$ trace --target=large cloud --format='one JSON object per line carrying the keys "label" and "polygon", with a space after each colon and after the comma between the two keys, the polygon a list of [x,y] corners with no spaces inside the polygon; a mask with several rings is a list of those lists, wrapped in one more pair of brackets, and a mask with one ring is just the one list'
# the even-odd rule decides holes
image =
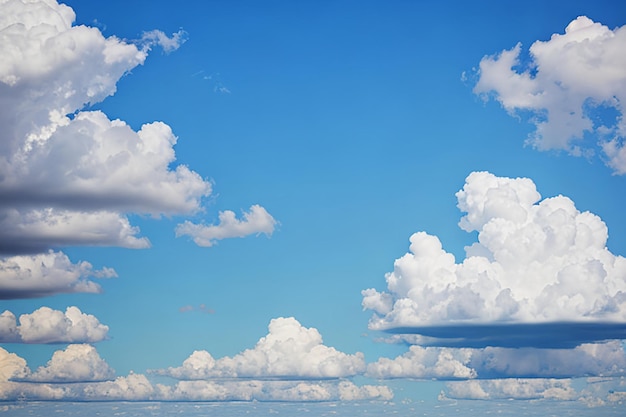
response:
{"label": "large cloud", "polygon": [[[626,174],[626,150],[622,144],[626,134],[626,122],[623,117],[623,107],[626,102],[626,56],[623,52],[626,47],[626,26],[613,30],[582,15],[570,23],[563,34],[554,34],[549,41],[535,41],[530,48],[530,63],[520,62],[521,44],[497,55],[483,58],[480,63],[479,79],[474,89],[475,93],[488,96],[491,92],[508,112],[529,111],[535,116],[530,119],[536,126],[536,130],[528,142],[539,150],[562,149],[576,155],[594,153],[598,141],[608,164],[618,174]],[[524,69],[520,73],[516,68],[521,65]]]}
{"label": "large cloud", "polygon": [[[485,344],[498,345],[515,333],[519,341],[544,325],[550,327],[557,346],[559,335],[553,332],[561,330],[569,345],[605,339],[622,338],[626,330],[626,258],[613,254],[606,248],[607,228],[600,218],[591,213],[578,211],[570,198],[559,196],[541,200],[532,180],[524,178],[501,178],[486,172],[474,172],[467,177],[465,185],[457,194],[459,208],[467,213],[458,224],[467,232],[478,231],[478,241],[466,248],[467,256],[462,263],[456,263],[453,255],[443,250],[438,237],[419,232],[411,236],[410,252],[395,261],[393,272],[386,274],[388,292],[369,289],[363,291],[363,307],[376,313],[370,321],[370,328],[379,330],[399,328],[398,332],[414,332],[437,338],[486,339]],[[499,338],[498,333],[508,328],[508,333]]]}
{"label": "large cloud", "polygon": [[176,138],[168,126],[160,122],[146,124],[137,133],[120,120],[112,121],[99,111],[80,111],[85,105],[96,103],[115,93],[117,81],[127,72],[144,62],[151,45],[160,44],[173,51],[182,41],[180,33],[169,39],[158,31],[148,32],[138,46],[113,37],[105,38],[98,29],[84,26],[73,26],[75,15],[71,8],[52,1],[28,1],[7,0],[0,3],[0,53],[3,57],[0,67],[0,157],[0,250],[4,252],[33,252],[64,245],[114,245],[128,247],[148,247],[148,240],[136,237],[138,230],[131,227],[123,212],[136,212],[156,215],[193,212],[200,208],[200,199],[211,192],[211,184],[183,165],[170,167],[175,160],[174,146]]}
{"label": "large cloud", "polygon": [[271,236],[277,223],[275,219],[262,207],[258,205],[253,205],[248,212],[244,212],[242,220],[238,220],[234,212],[230,211],[224,211],[219,213],[219,224],[215,225],[208,225],[195,224],[187,221],[177,226],[176,235],[181,236],[186,235],[190,236],[197,245],[209,247],[215,244],[217,240],[236,237],[244,237],[253,234],[258,234],[263,233],[268,236]]}
{"label": "large cloud", "polygon": [[20,380],[34,382],[50,382],[54,383],[69,382],[89,382],[111,380],[114,376],[114,371],[99,355],[93,346],[86,344],[73,344],[68,346],[65,350],[56,351],[46,366],[39,367],[36,372],[23,378],[13,378],[13,380]]}
{"label": "large cloud", "polygon": [[108,335],[108,326],[101,324],[95,316],[83,313],[78,307],[72,306],[67,308],[65,312],[54,310],[48,307],[42,307],[30,314],[21,314],[18,326],[15,315],[8,310],[0,315],[0,342],[7,343],[90,343],[105,340]]}
{"label": "large cloud", "polygon": [[268,335],[261,338],[253,349],[248,349],[241,353],[232,357],[224,357],[216,360],[207,351],[196,351],[179,367],[153,371],[157,374],[170,376],[174,378],[190,380],[218,378],[261,378],[292,379],[320,379],[348,377],[361,373],[365,370],[364,355],[359,352],[353,355],[346,354],[324,345],[320,333],[314,328],[306,328],[293,318],[277,318],[270,321]]}

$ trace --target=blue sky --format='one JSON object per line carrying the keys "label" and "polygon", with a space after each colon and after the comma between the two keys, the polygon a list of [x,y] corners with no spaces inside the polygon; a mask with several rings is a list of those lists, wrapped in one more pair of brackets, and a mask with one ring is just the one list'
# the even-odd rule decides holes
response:
{"label": "blue sky", "polygon": [[[57,399],[101,399],[107,385],[144,387],[104,399],[391,400],[425,400],[435,403],[458,399],[546,398],[549,404],[575,400],[582,409],[594,404],[613,411],[624,398],[626,294],[626,223],[623,218],[626,164],[624,110],[626,75],[623,55],[626,8],[616,1],[496,2],[200,2],[189,5],[158,1],[57,3],[4,1],[0,47],[7,63],[0,67],[0,120],[6,127],[0,150],[0,313],[6,399],[28,386],[33,399],[49,399],[45,386],[68,387]],[[242,382],[255,381],[257,391],[243,395]],[[550,333],[549,347],[537,341]],[[514,344],[498,335],[515,334]],[[85,363],[83,372],[70,363]]]}

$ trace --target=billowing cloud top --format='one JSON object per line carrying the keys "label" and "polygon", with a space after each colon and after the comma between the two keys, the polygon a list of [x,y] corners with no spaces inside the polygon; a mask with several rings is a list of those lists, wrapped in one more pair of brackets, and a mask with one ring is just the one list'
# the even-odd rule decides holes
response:
{"label": "billowing cloud top", "polygon": [[333,348],[323,345],[320,333],[314,328],[304,328],[295,318],[277,318],[270,321],[268,335],[260,339],[254,347],[232,357],[226,357],[216,360],[206,351],[196,351],[178,367],[154,371],[154,373],[187,380],[221,378],[286,378],[315,379],[338,378],[356,375],[365,370],[364,356],[360,352],[353,355],[342,353]]}
{"label": "billowing cloud top", "polygon": [[[528,142],[539,150],[562,149],[576,155],[588,155],[596,151],[595,146],[600,137],[600,149],[605,155],[608,165],[618,174],[626,174],[626,150],[623,145],[623,140],[626,136],[626,122],[623,117],[623,107],[626,102],[626,56],[623,52],[626,48],[626,26],[613,30],[584,16],[580,16],[567,26],[564,34],[554,34],[549,41],[537,41],[530,46],[530,63],[520,62],[521,44],[494,56],[483,58],[480,63],[479,78],[473,92],[487,96],[492,93],[506,110],[513,113],[519,110],[532,112],[536,115],[531,120],[536,126],[536,130]],[[526,69],[522,72],[516,71],[519,66]]]}
{"label": "billowing cloud top", "polygon": [[454,256],[444,250],[438,238],[419,231],[411,237],[410,252],[395,261],[394,270],[386,275],[388,292],[369,289],[363,291],[363,307],[376,313],[369,322],[372,329],[387,329],[406,326],[417,327],[476,324],[544,323],[557,322],[626,322],[626,259],[611,253],[606,247],[608,232],[606,226],[599,217],[591,213],[578,211],[570,199],[563,196],[541,199],[532,180],[525,178],[501,178],[487,172],[474,172],[468,176],[463,189],[456,194],[459,208],[467,213],[458,225],[467,232],[478,231],[478,242],[466,248],[467,256],[462,263],[456,263]]}

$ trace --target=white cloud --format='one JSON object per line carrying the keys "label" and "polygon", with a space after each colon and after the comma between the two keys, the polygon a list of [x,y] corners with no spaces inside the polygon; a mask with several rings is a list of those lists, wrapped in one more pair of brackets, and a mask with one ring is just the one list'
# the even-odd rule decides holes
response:
{"label": "white cloud", "polygon": [[[480,61],[479,79],[474,89],[474,93],[486,96],[492,93],[508,112],[531,111],[535,117],[531,118],[537,129],[527,142],[540,150],[563,149],[574,155],[587,155],[595,150],[597,141],[607,160],[607,164],[618,174],[626,174],[626,153],[622,143],[626,135],[626,122],[623,117],[623,106],[626,101],[626,57],[623,52],[626,47],[626,26],[612,30],[581,15],[567,26],[564,34],[554,34],[549,41],[535,41],[530,48],[530,63],[520,73],[516,68],[520,63],[521,44],[496,56],[485,57]],[[593,138],[589,138],[585,133],[592,133]]]}
{"label": "white cloud", "polygon": [[149,400],[153,399],[155,388],[145,376],[141,374],[136,374],[131,372],[127,377],[118,377],[113,381],[108,381],[86,385],[82,386],[82,390],[74,394],[78,399],[101,400],[134,401]]}
{"label": "white cloud", "polygon": [[95,271],[90,263],[84,261],[74,265],[65,254],[50,251],[44,254],[16,256],[0,259],[0,299],[28,298],[46,296],[61,293],[73,293],[77,292],[96,293],[102,292],[100,286],[87,278],[92,277],[116,277],[115,271],[109,268]]}
{"label": "white cloud", "polygon": [[322,382],[300,381],[261,381],[257,380],[233,381],[197,381],[180,381],[174,386],[157,385],[158,394],[156,398],[163,400],[192,401],[286,401],[291,402],[314,401],[331,401],[388,400],[393,399],[393,393],[388,387],[381,385],[370,385],[358,386],[349,381],[326,381]]}
{"label": "white cloud", "polygon": [[[114,94],[119,79],[144,61],[153,45],[160,45],[166,53],[177,49],[186,39],[182,30],[169,37],[159,30],[148,31],[134,44],[112,36],[106,39],[97,28],[73,25],[76,16],[70,7],[48,0],[7,0],[0,3],[0,122],[0,254],[9,255],[44,253],[50,249],[66,246],[116,246],[130,248],[147,248],[151,244],[129,220],[129,213],[146,214],[154,216],[195,213],[202,210],[202,199],[211,194],[211,183],[184,165],[176,165],[175,145],[178,140],[169,126],[162,122],[146,123],[136,132],[122,120],[111,120],[102,111],[83,111],[87,105],[97,103]],[[100,287],[84,278],[89,264],[72,265],[62,253],[38,255],[32,258],[33,263],[45,258],[54,258],[54,269],[48,261],[28,271],[21,266],[31,261],[26,258],[6,258],[0,266],[0,294],[4,298],[50,295],[60,292],[97,292]],[[197,237],[198,242],[257,233],[272,234],[275,221],[261,206],[255,206],[241,223],[227,212],[220,213],[221,225],[208,227],[187,224],[180,226],[209,237]]]}
{"label": "white cloud", "polygon": [[368,364],[366,375],[373,378],[382,379],[390,378],[441,379],[450,379],[455,378],[464,379],[477,377],[476,371],[468,367],[473,351],[469,349],[459,349],[411,346],[408,352],[392,360],[387,358],[379,358],[377,362]]}
{"label": "white cloud", "polygon": [[101,324],[95,316],[83,313],[75,305],[66,309],[65,313],[48,307],[42,307],[29,314],[22,314],[19,318],[19,325],[16,324],[15,315],[6,310],[0,317],[0,342],[45,343],[90,343],[105,340],[108,334],[108,326]]}
{"label": "white cloud", "polygon": [[525,400],[540,399],[563,400],[565,401],[577,399],[578,393],[571,385],[571,380],[547,379],[496,379],[494,380],[480,380],[460,381],[450,382],[446,384],[445,397],[459,399],[506,399]]}
{"label": "white cloud", "polygon": [[407,378],[414,379],[484,379],[507,378],[574,378],[591,376],[616,377],[626,376],[626,353],[620,340],[601,343],[583,344],[573,349],[502,348],[498,347],[488,347],[480,349],[411,346],[408,352],[393,359],[379,358],[376,362],[368,364],[366,376],[379,379]]}
{"label": "white cloud", "polygon": [[243,220],[238,220],[234,212],[227,210],[219,213],[219,224],[206,226],[192,223],[188,221],[178,225],[176,229],[176,233],[177,237],[186,235],[190,236],[197,245],[209,247],[215,244],[217,240],[236,237],[244,237],[253,234],[258,234],[263,233],[268,236],[271,236],[277,223],[275,219],[262,207],[258,205],[253,205],[248,212],[243,212]]}
{"label": "white cloud", "polygon": [[69,382],[84,382],[103,381],[112,379],[115,373],[113,369],[101,358],[93,346],[86,344],[71,344],[64,350],[59,350],[54,353],[51,359],[46,366],[39,367],[36,372],[21,379],[32,382],[50,382],[54,383]]}
{"label": "white cloud", "polygon": [[622,341],[609,341],[611,342],[583,344],[573,349],[547,349],[519,348],[515,349],[505,348],[489,347],[472,351],[469,366],[476,370],[479,377],[544,377],[548,378],[598,376],[626,376],[626,354]]}
{"label": "white cloud", "polygon": [[25,360],[14,353],[10,353],[4,349],[0,347],[0,383],[5,382],[12,378],[22,378],[28,375],[30,371]]}
{"label": "white cloud", "polygon": [[115,212],[105,211],[83,212],[59,209],[47,208],[30,210],[6,209],[0,218],[0,226],[2,233],[0,240],[0,253],[31,253],[42,252],[53,246],[62,245],[116,246],[137,249],[150,247],[150,241],[144,237],[135,237],[140,229],[132,226],[126,217]]}
{"label": "white cloud", "polygon": [[200,199],[211,192],[211,184],[182,164],[170,170],[170,166],[175,160],[174,146],[177,139],[167,125],[161,122],[145,124],[137,133],[121,120],[110,121],[104,113],[97,111],[79,112],[72,121],[64,117],[64,124],[56,127],[53,133],[44,139],[31,144],[14,153],[2,168],[4,177],[0,185],[0,193],[11,198],[10,205],[33,207],[40,209],[52,207],[56,210],[94,211],[115,210],[145,213],[156,215],[193,212],[200,208]]}
{"label": "white cloud", "polygon": [[19,342],[20,340],[19,330],[18,330],[16,317],[11,311],[5,310],[0,316],[0,342],[6,343]]}
{"label": "white cloud", "polygon": [[358,386],[349,381],[343,380],[322,381],[266,380],[242,379],[244,380],[179,381],[174,385],[154,384],[144,375],[131,372],[128,376],[117,377],[113,380],[101,381],[112,378],[114,372],[99,356],[91,345],[69,345],[66,350],[56,352],[46,366],[31,374],[25,360],[14,354],[0,348],[0,400],[15,400],[22,398],[32,401],[42,400],[105,401],[299,401],[329,401],[388,400],[393,398],[392,390],[383,385],[368,385]]}
{"label": "white cloud", "polygon": [[478,231],[478,241],[466,249],[467,255],[462,263],[456,263],[454,256],[443,250],[439,238],[420,232],[411,236],[410,252],[395,261],[393,272],[386,274],[388,293],[371,289],[363,291],[363,307],[376,313],[370,321],[370,329],[385,329],[407,326],[419,327],[476,324],[504,326],[517,323],[586,322],[626,322],[626,258],[612,254],[606,247],[608,229],[599,217],[591,213],[578,211],[570,198],[559,196],[541,200],[533,182],[528,179],[501,178],[486,172],[474,172],[467,177],[465,186],[457,194],[459,208],[467,213],[458,224],[466,231]]}
{"label": "white cloud", "polygon": [[137,132],[120,120],[111,120],[100,111],[81,111],[85,105],[96,103],[115,93],[118,80],[133,68],[143,63],[152,44],[161,44],[167,52],[173,50],[183,42],[183,31],[169,38],[159,31],[147,32],[142,41],[143,49],[114,37],[105,38],[98,29],[84,26],[73,26],[75,15],[71,8],[52,1],[29,1],[6,0],[0,4],[0,91],[0,188],[0,251],[5,253],[40,252],[52,247],[72,245],[111,245],[136,248],[149,247],[148,239],[137,237],[138,229],[130,225],[125,213],[145,213],[156,216],[200,211],[201,199],[211,193],[211,184],[182,164],[176,167],[174,147],[177,139],[167,125],[161,122],[147,123]]}
{"label": "white cloud", "polygon": [[157,374],[170,376],[179,379],[242,378],[288,378],[311,379],[340,378],[362,373],[365,369],[363,353],[346,354],[324,345],[320,333],[314,328],[306,328],[293,318],[277,318],[270,321],[268,335],[261,338],[253,349],[248,349],[241,353],[232,357],[224,357],[216,360],[207,351],[196,351],[179,367],[153,371]]}

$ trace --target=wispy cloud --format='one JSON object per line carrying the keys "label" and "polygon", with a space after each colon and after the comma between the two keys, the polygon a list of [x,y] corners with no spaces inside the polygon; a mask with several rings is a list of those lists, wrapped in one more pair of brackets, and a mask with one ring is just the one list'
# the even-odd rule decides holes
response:
{"label": "wispy cloud", "polygon": [[507,111],[513,114],[526,111],[532,113],[530,120],[537,129],[527,141],[538,150],[565,150],[573,155],[589,155],[600,149],[607,164],[617,174],[626,174],[626,150],[623,143],[626,133],[626,122],[623,116],[623,107],[626,102],[626,58],[623,51],[626,47],[626,27],[620,27],[613,30],[584,16],[580,16],[567,26],[564,34],[554,34],[548,41],[535,41],[530,48],[530,62],[520,61],[521,43],[494,56],[482,58],[474,92],[486,98],[493,95]]}

